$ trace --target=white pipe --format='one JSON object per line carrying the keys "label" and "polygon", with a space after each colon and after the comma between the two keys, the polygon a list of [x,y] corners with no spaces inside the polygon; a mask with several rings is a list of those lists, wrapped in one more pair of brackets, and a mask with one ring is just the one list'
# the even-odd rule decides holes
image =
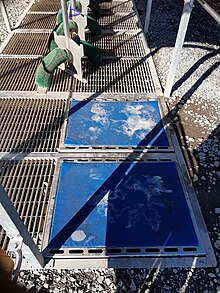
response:
{"label": "white pipe", "polygon": [[200,5],[202,5],[202,6],[209,14],[211,16],[220,24],[220,15],[213,9],[203,0],[197,0]]}
{"label": "white pipe", "polygon": [[152,0],[147,0],[146,16],[145,17],[144,33],[147,34],[148,32],[150,20],[151,10],[152,4]]}
{"label": "white pipe", "polygon": [[64,29],[64,33],[66,41],[66,47],[70,52],[70,44],[69,40],[70,36],[69,29],[68,20],[68,16],[67,5],[66,0],[61,0],[62,13],[63,19]]}
{"label": "white pipe", "polygon": [[181,53],[181,49],[182,49],[186,33],[188,26],[189,21],[193,6],[194,0],[185,0],[185,1],[180,22],[178,32],[176,39],[175,45],[172,56],[171,64],[169,70],[168,76],[166,82],[164,94],[164,97],[170,97],[171,92],[176,72],[180,58]]}

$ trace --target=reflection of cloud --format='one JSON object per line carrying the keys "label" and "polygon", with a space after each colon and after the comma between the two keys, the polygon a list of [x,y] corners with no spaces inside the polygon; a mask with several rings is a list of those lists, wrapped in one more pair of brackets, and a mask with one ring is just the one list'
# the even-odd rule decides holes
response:
{"label": "reflection of cloud", "polygon": [[97,123],[101,123],[99,124],[104,125],[109,124],[108,113],[108,111],[104,109],[104,105],[101,103],[94,103],[91,108],[91,111],[94,115],[91,116],[91,119]]}
{"label": "reflection of cloud", "polygon": [[91,136],[90,137],[92,140],[97,139],[100,133],[101,133],[101,129],[97,127],[89,127],[89,131],[91,132]]}
{"label": "reflection of cloud", "polygon": [[123,121],[122,130],[123,128],[123,134],[124,134],[130,137],[134,135],[136,135],[136,137],[140,139],[144,139],[149,131],[156,125],[156,117],[152,117],[154,116],[155,109],[154,108],[150,106],[146,107],[143,105],[138,104],[136,105],[126,105],[123,111],[120,112],[124,113],[127,117],[127,120]]}
{"label": "reflection of cloud", "polygon": [[[172,190],[165,188],[163,178],[159,176],[143,175],[138,176],[140,177],[135,177],[129,174],[127,178],[123,183],[110,193],[109,199],[108,220],[109,222],[114,223],[120,218],[127,219],[127,223],[125,227],[128,229],[137,226],[139,222],[145,220],[151,229],[155,232],[159,230],[162,220],[162,216],[164,212],[172,206],[172,200],[165,198],[164,194],[172,194]],[[146,202],[142,196],[139,197],[143,199],[132,206],[129,204],[126,205],[126,199],[127,195],[132,196],[138,197],[141,193],[146,195]],[[114,201],[123,202],[121,206],[120,212],[114,208]],[[129,190],[126,193],[126,189]],[[107,209],[107,202],[106,207]]]}
{"label": "reflection of cloud", "polygon": [[[156,125],[156,122],[151,119],[145,119],[142,117],[138,115],[134,115],[129,117],[128,118],[124,123],[123,128],[124,134],[125,134],[130,137],[134,135],[136,131],[137,132],[142,130],[142,132],[138,134],[136,133],[136,136],[141,139],[143,139],[149,131],[150,130]],[[146,133],[144,132],[143,131],[144,130],[146,130]]]}

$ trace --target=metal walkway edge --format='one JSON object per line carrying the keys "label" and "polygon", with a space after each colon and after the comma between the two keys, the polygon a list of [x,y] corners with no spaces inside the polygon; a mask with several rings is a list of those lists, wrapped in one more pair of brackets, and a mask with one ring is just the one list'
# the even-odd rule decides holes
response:
{"label": "metal walkway edge", "polygon": [[[215,265],[215,258],[205,225],[174,130],[173,130],[156,71],[133,0],[103,2],[99,5],[105,13],[98,20],[102,27],[102,35],[98,38],[92,38],[90,33],[86,33],[86,39],[101,49],[103,58],[100,66],[91,66],[86,58],[83,61],[84,77],[89,80],[87,84],[83,84],[59,69],[55,71],[52,83],[47,95],[35,93],[34,74],[41,59],[47,52],[47,40],[55,25],[56,14],[60,4],[59,0],[47,1],[35,1],[17,28],[13,31],[0,49],[0,116],[0,181],[45,259],[45,268],[104,267],[206,267]],[[0,236],[0,246],[7,250],[8,241],[7,234],[2,228]],[[27,262],[23,262],[22,269],[32,267]],[[125,203],[122,194],[128,199]]]}

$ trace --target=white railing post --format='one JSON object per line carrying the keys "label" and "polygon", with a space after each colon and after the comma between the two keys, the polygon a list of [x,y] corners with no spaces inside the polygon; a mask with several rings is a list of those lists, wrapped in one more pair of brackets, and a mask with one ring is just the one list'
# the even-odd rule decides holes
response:
{"label": "white railing post", "polygon": [[166,83],[164,92],[164,96],[166,97],[170,97],[171,92],[175,76],[176,71],[180,58],[181,53],[181,49],[182,49],[186,33],[188,26],[189,21],[193,6],[194,0],[185,0],[185,1],[180,22],[176,40],[175,45],[172,56],[172,58]]}
{"label": "white railing post", "polygon": [[144,32],[146,34],[148,33],[150,20],[151,10],[152,4],[152,0],[147,0],[146,16],[145,17]]}

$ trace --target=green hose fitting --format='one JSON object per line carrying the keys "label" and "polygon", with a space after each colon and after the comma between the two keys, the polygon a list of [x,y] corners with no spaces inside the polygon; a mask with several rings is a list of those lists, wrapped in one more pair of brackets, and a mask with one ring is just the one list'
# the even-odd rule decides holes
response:
{"label": "green hose fitting", "polygon": [[42,61],[37,68],[35,76],[35,83],[40,87],[49,89],[51,82],[54,70],[61,64],[67,61],[68,60],[68,56],[67,52],[63,49],[57,48],[53,49],[49,54],[44,57]]}
{"label": "green hose fitting", "polygon": [[87,16],[87,26],[93,36],[97,36],[101,35],[101,27],[97,21],[92,17],[87,15],[86,18]]}
{"label": "green hose fitting", "polygon": [[[58,47],[54,39],[54,33],[55,31],[57,35],[64,35],[64,27],[63,22],[61,23],[55,27],[55,28],[51,34],[48,41],[48,47],[49,51],[53,51],[52,50]],[[69,20],[69,30],[72,34],[72,32],[76,32],[77,31],[77,27],[75,22],[71,20]]]}
{"label": "green hose fitting", "polygon": [[90,62],[95,65],[99,65],[101,62],[102,58],[100,49],[95,46],[92,44],[88,42],[81,40],[80,39],[80,44],[82,44],[84,48],[84,55],[87,56]]}

